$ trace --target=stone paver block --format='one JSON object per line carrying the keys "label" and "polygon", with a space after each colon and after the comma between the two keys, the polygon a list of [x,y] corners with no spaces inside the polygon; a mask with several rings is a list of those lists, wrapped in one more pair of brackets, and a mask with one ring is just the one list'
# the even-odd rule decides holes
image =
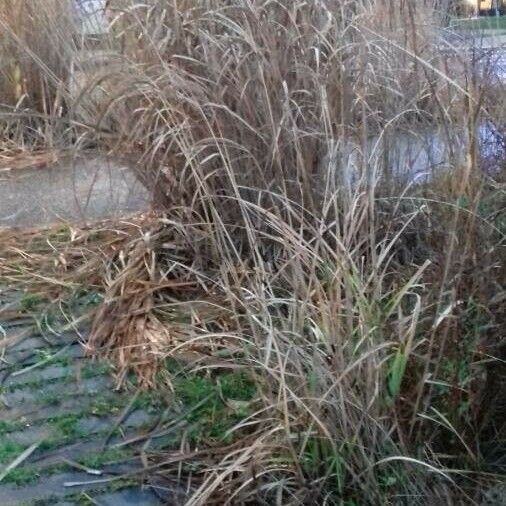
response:
{"label": "stone paver block", "polygon": [[110,493],[92,496],[97,503],[103,506],[161,506],[162,502],[156,495],[148,490],[136,489],[131,488]]}
{"label": "stone paver block", "polygon": [[32,383],[50,381],[63,378],[77,374],[75,366],[69,366],[55,365],[44,368],[37,368],[17,376],[9,375],[3,385],[5,387],[15,387]]}

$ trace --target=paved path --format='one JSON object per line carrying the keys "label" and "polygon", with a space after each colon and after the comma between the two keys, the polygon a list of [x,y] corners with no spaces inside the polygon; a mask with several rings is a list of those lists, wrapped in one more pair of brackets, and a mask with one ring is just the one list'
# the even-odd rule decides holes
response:
{"label": "paved path", "polygon": [[[128,440],[147,434],[157,424],[160,410],[153,407],[152,398],[142,393],[132,397],[132,392],[115,392],[107,365],[86,357],[77,332],[68,332],[58,335],[36,331],[32,321],[21,314],[16,317],[16,310],[23,312],[23,302],[14,290],[0,290],[0,506],[89,505],[118,506],[157,506],[163,503],[178,504],[177,500],[169,498],[162,502],[152,489],[141,486],[142,477],[136,471],[143,468],[138,455],[139,443],[125,444]],[[6,468],[29,449],[34,451],[16,467],[5,474]],[[170,441],[161,439],[152,443],[163,449]]]}
{"label": "paved path", "polygon": [[105,218],[117,217],[127,213],[146,210],[151,205],[148,193],[128,168],[123,165],[102,159],[73,159],[60,161],[49,167],[18,169],[11,169],[6,161],[0,167],[0,226],[30,226],[43,225],[60,221],[80,222]]}

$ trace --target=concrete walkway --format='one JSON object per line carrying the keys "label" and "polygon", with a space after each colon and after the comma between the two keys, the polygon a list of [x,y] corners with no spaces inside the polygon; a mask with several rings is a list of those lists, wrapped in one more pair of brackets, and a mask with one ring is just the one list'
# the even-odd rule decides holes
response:
{"label": "concrete walkway", "polygon": [[102,159],[73,159],[61,161],[49,167],[28,168],[24,169],[10,168],[8,164],[0,168],[0,226],[30,226],[44,225],[61,221],[68,222],[82,222],[105,218],[111,218],[148,209],[150,205],[150,198],[147,192],[130,169],[123,165]]}

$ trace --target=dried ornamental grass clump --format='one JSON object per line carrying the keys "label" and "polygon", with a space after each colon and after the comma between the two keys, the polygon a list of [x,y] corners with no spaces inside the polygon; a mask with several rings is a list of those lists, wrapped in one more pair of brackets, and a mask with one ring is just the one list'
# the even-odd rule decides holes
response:
{"label": "dried ornamental grass clump", "polygon": [[[231,398],[225,408],[237,418],[221,437],[192,439],[188,428],[178,451],[147,452],[144,461],[154,466],[151,478],[180,476],[191,481],[189,504],[438,504],[474,504],[500,472],[493,462],[504,433],[501,403],[485,392],[501,391],[502,382],[491,379],[502,372],[504,184],[482,172],[477,128],[482,117],[498,119],[505,109],[483,110],[484,92],[472,60],[452,58],[459,50],[442,49],[440,1],[415,2],[318,0],[307,2],[250,0],[150,1],[117,0],[110,3],[112,27],[107,43],[115,61],[92,76],[87,111],[97,121],[83,130],[81,137],[135,161],[140,174],[152,187],[166,216],[142,223],[103,257],[103,301],[95,312],[88,347],[116,362],[118,383],[134,368],[143,386],[166,388],[160,377],[172,379],[166,362],[175,358],[198,377],[197,386],[214,383],[223,403],[222,371],[240,370],[255,387],[246,405]],[[414,181],[409,165],[412,150],[395,166],[391,150],[404,134],[422,135],[426,126],[434,136],[444,132],[450,155],[442,173],[434,169],[429,178]],[[11,268],[10,275],[29,283],[25,259],[23,275]],[[218,426],[220,414],[211,407],[206,415]],[[498,174],[504,160],[493,161]]]}
{"label": "dried ornamental grass clump", "polygon": [[[460,121],[463,115],[462,88],[465,84],[465,67],[447,51],[440,51],[441,16],[431,2],[401,2],[400,6],[385,0],[369,2],[323,0],[315,2],[259,1],[246,2],[218,0],[176,3],[152,0],[141,4],[127,0],[112,2],[111,43],[125,59],[103,73],[100,84],[108,93],[99,105],[100,124],[118,133],[116,149],[123,154],[127,151],[138,164],[141,176],[152,183],[163,205],[190,205],[196,194],[205,199],[212,194],[246,198],[250,187],[266,190],[263,205],[276,205],[268,195],[269,190],[284,192],[314,212],[320,212],[328,172],[333,171],[332,186],[338,186],[352,179],[369,178],[367,157],[362,151],[375,134],[386,144],[378,143],[373,154],[381,160],[387,141],[399,131],[417,130],[423,125]],[[454,61],[451,79],[446,74],[448,59]],[[230,200],[221,212],[238,211]],[[388,161],[376,177],[388,173]]]}
{"label": "dried ornamental grass clump", "polygon": [[61,106],[65,88],[69,83],[72,61],[72,55],[75,51],[79,32],[74,8],[71,0],[46,0],[42,2],[35,0],[3,0],[0,6],[0,53],[2,57],[2,65],[0,73],[0,99],[3,106],[18,107],[48,114],[56,113]]}
{"label": "dried ornamental grass clump", "polygon": [[[133,366],[146,385],[153,383],[167,358],[178,358],[211,378],[232,367],[246,369],[254,379],[258,395],[254,407],[228,434],[237,438],[232,447],[224,443],[211,461],[207,450],[194,462],[200,474],[188,473],[196,487],[188,504],[387,504],[411,499],[424,503],[473,503],[491,480],[481,434],[501,435],[480,412],[484,396],[480,384],[489,371],[479,359],[494,350],[501,316],[496,307],[505,290],[497,276],[504,233],[501,224],[503,190],[481,172],[476,134],[482,96],[463,66],[450,76],[446,70],[447,56],[440,51],[439,16],[434,3],[362,2],[245,2],[210,0],[189,5],[154,1],[138,6],[123,2],[116,14],[116,32],[129,62],[109,79],[109,97],[102,120],[119,133],[117,147],[133,156],[145,180],[152,182],[168,219],[140,235],[109,264],[108,296],[95,321],[91,345],[116,360],[122,372]],[[466,133],[464,142],[448,135],[451,152],[447,173],[400,190],[387,148],[404,129],[418,133],[423,126]],[[155,452],[149,458],[170,477],[181,461]]]}

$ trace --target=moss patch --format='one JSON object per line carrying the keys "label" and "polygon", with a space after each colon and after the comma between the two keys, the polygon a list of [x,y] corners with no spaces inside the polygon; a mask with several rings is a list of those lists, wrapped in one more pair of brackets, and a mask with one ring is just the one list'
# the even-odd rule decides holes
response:
{"label": "moss patch", "polygon": [[189,433],[190,440],[196,443],[202,441],[224,441],[229,442],[232,438],[229,433],[230,429],[251,413],[251,403],[256,393],[256,386],[245,372],[234,372],[232,373],[223,373],[215,376],[196,373],[191,373],[184,377],[178,378],[174,381],[175,393],[176,398],[181,401],[188,414],[186,418],[191,426]]}
{"label": "moss patch", "polygon": [[20,466],[10,471],[5,477],[3,481],[5,483],[11,483],[20,486],[35,482],[40,476],[39,472],[35,467],[31,466]]}
{"label": "moss patch", "polygon": [[26,448],[26,447],[22,445],[5,438],[2,439],[0,439],[0,463],[4,464],[12,461],[22,453]]}

